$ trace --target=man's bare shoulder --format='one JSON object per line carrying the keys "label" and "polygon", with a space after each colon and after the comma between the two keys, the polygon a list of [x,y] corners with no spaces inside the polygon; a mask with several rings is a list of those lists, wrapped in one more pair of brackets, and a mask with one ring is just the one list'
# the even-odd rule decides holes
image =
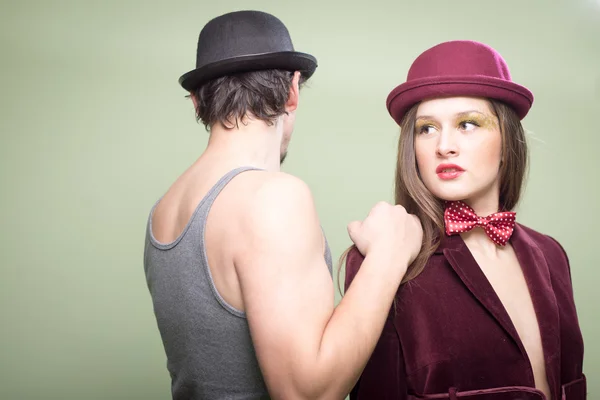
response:
{"label": "man's bare shoulder", "polygon": [[266,217],[280,216],[289,212],[300,213],[312,212],[314,207],[314,200],[310,188],[304,181],[299,178],[289,174],[281,172],[271,172],[264,174],[258,174],[255,176],[254,189],[248,204],[248,211],[253,215],[258,215]]}
{"label": "man's bare shoulder", "polygon": [[312,194],[307,184],[299,178],[283,172],[261,171],[249,171],[244,174],[244,178],[235,184],[237,195],[248,206],[249,210],[254,212],[261,208],[272,205],[281,200],[291,200],[295,199],[301,201],[312,200]]}
{"label": "man's bare shoulder", "polygon": [[255,173],[252,178],[251,189],[247,191],[247,198],[243,200],[245,204],[241,217],[240,223],[247,234],[267,235],[271,236],[275,234],[287,234],[287,229],[304,230],[311,230],[315,225],[318,229],[319,223],[312,193],[308,185],[298,177],[282,172]]}

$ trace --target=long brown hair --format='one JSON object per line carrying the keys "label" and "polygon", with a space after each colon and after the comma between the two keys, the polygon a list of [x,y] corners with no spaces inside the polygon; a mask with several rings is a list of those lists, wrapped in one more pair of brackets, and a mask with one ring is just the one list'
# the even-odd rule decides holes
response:
{"label": "long brown hair", "polygon": [[[420,219],[423,229],[423,241],[421,251],[408,269],[401,283],[406,283],[417,277],[424,269],[429,259],[439,245],[441,238],[444,234],[444,224],[443,220],[444,202],[433,195],[426,187],[422,181],[417,166],[414,143],[415,139],[415,123],[418,104],[415,104],[405,115],[401,121],[397,163],[395,177],[395,204],[401,205],[410,213],[415,215]],[[513,109],[501,102],[488,99],[492,111],[498,119],[502,140],[502,159],[499,172],[500,180],[500,186],[499,211],[508,211],[514,209],[520,199],[528,168],[528,148],[524,130],[520,120]],[[348,254],[355,246],[353,245],[344,251],[339,260],[338,269],[338,289],[341,268],[344,264]]]}

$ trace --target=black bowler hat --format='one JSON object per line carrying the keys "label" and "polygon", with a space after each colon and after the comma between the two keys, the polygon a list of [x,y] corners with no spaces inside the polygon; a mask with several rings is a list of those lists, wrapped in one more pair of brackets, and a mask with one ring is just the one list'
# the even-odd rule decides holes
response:
{"label": "black bowler hat", "polygon": [[300,71],[307,80],[313,74],[317,66],[317,59],[311,55],[295,51],[287,28],[279,19],[268,13],[256,11],[236,11],[219,16],[208,22],[200,32],[197,49],[196,68],[180,77],[179,82],[184,89],[192,91],[207,81],[219,77],[236,73],[270,69],[280,69],[292,71]]}

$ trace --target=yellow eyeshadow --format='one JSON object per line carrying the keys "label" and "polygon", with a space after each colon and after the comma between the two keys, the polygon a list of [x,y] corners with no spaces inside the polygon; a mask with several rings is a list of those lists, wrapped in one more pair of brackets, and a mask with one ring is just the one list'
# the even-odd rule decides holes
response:
{"label": "yellow eyeshadow", "polygon": [[415,130],[419,131],[423,126],[427,126],[431,125],[435,126],[436,124],[433,120],[421,119],[420,119],[416,121],[415,126]]}
{"label": "yellow eyeshadow", "polygon": [[[498,127],[498,123],[497,118],[490,115],[485,114],[477,112],[468,112],[463,114],[459,114],[456,118],[455,122],[457,127],[461,124],[466,122],[471,121],[475,123],[480,127],[484,129],[494,129]],[[418,118],[415,122],[415,132],[420,132],[424,126],[429,126],[438,127],[438,124],[436,120],[424,117],[426,118]]]}
{"label": "yellow eyeshadow", "polygon": [[461,117],[458,122],[464,122],[470,120],[476,123],[481,127],[487,129],[497,128],[497,118],[483,114],[477,113],[469,113]]}

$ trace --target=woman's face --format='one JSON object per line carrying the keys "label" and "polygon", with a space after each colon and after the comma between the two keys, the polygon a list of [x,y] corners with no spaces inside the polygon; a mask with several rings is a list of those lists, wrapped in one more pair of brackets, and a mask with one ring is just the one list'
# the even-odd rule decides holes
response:
{"label": "woman's face", "polygon": [[418,106],[415,123],[415,150],[418,169],[422,180],[431,193],[442,200],[463,200],[470,204],[483,202],[486,207],[497,207],[499,195],[499,170],[502,153],[502,139],[498,119],[492,112],[489,102],[483,99],[466,97],[450,97],[424,101]]}

